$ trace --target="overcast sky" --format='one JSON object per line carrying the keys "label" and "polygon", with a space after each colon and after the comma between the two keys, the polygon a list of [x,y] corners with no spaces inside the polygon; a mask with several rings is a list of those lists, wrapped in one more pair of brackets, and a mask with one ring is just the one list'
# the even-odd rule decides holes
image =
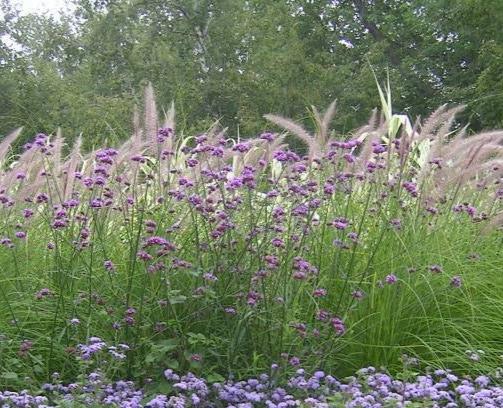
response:
{"label": "overcast sky", "polygon": [[51,14],[57,15],[58,10],[67,7],[68,1],[62,0],[15,0],[11,3],[18,5],[23,14],[34,13],[41,13],[48,12]]}

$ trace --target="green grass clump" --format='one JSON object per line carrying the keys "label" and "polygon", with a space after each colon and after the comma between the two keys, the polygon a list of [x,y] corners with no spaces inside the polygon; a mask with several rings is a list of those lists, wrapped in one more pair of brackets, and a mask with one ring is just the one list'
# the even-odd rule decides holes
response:
{"label": "green grass clump", "polygon": [[[325,369],[345,376],[364,366],[386,367],[392,374],[402,371],[405,355],[429,366],[454,368],[461,373],[490,372],[501,365],[503,312],[501,234],[497,227],[502,191],[494,181],[498,171],[491,160],[502,152],[495,133],[475,136],[446,138],[449,128],[441,125],[456,113],[440,109],[419,132],[408,127],[404,118],[391,116],[382,124],[372,123],[343,143],[326,134],[330,113],[318,118],[320,133],[312,136],[285,118],[271,117],[275,122],[300,135],[309,149],[304,159],[282,145],[283,135],[266,134],[237,144],[230,141],[215,129],[197,138],[176,138],[171,126],[158,129],[147,115],[143,137],[140,131],[120,149],[101,149],[80,160],[76,149],[64,163],[60,156],[61,140],[40,135],[2,179],[11,182],[1,195],[3,204],[0,256],[0,387],[21,387],[26,377],[35,382],[48,380],[55,371],[69,382],[97,362],[89,348],[93,336],[118,347],[107,351],[108,378],[157,378],[165,368],[194,372],[213,378],[252,376],[277,364],[294,369],[299,363],[306,369]],[[463,171],[452,166],[463,152]]]}

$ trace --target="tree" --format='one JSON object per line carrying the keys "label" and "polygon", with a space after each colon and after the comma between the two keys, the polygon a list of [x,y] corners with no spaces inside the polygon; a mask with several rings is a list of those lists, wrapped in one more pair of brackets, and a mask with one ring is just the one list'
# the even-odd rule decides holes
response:
{"label": "tree", "polygon": [[394,96],[394,107],[413,116],[427,114],[443,103],[468,104],[463,120],[470,122],[472,129],[502,126],[503,102],[502,43],[503,3],[498,0],[349,0],[290,0],[274,2],[259,0],[77,0],[75,13],[58,19],[37,15],[21,16],[6,0],[2,0],[0,64],[0,92],[4,102],[0,108],[0,134],[20,125],[26,125],[24,139],[39,131],[51,132],[61,125],[70,140],[83,132],[85,144],[110,142],[129,133],[133,105],[141,103],[143,86],[150,81],[156,88],[160,108],[176,102],[178,129],[189,132],[204,131],[215,118],[230,129],[231,136],[255,134],[270,126],[263,119],[263,114],[273,112],[309,122],[309,106],[325,107],[335,98],[339,102],[334,126],[341,134],[362,124],[379,103],[374,74],[382,81],[389,77]]}

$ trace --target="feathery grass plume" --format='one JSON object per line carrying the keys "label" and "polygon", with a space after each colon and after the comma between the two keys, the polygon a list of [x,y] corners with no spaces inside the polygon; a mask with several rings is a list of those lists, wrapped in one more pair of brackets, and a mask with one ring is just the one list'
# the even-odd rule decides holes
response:
{"label": "feathery grass plume", "polygon": [[[493,178],[494,174],[484,174],[489,167],[491,162],[498,159],[503,156],[503,132],[499,131],[494,131],[471,136],[465,139],[457,138],[452,139],[447,145],[449,149],[445,148],[445,154],[442,158],[442,167],[436,170],[434,177],[434,188],[431,192],[432,196],[440,197],[445,195],[450,188],[455,188],[456,191],[475,178],[480,177],[489,177]],[[428,162],[428,172],[420,173],[421,181],[427,181],[427,177],[431,172],[431,167]]]}
{"label": "feathery grass plume", "polygon": [[208,144],[212,145],[216,143],[225,136],[226,133],[228,128],[227,127],[222,129],[221,124],[219,119],[216,119],[210,126],[204,134],[206,135]]}
{"label": "feathery grass plume", "polygon": [[319,132],[316,136],[319,146],[325,146],[329,138],[329,127],[336,113],[336,100],[334,100],[329,106],[325,112],[321,121],[319,128]]}
{"label": "feathery grass plume", "polygon": [[315,123],[318,127],[318,132],[322,121],[322,118],[320,113],[317,108],[313,105],[311,105],[311,112],[314,118]]}
{"label": "feathery grass plume", "polygon": [[222,128],[221,123],[221,119],[219,118],[214,121],[209,127],[204,134],[207,138],[206,144],[211,145],[216,145],[220,143],[224,138],[228,142],[233,140],[225,137],[229,128],[227,127]]}
{"label": "feathery grass plume", "polygon": [[423,134],[418,135],[420,140],[425,140],[427,137],[432,139],[427,157],[426,158],[426,163],[428,164],[432,158],[441,157],[444,149],[448,145],[447,141],[449,136],[452,125],[454,123],[455,117],[460,111],[464,109],[464,106],[458,106],[445,111],[439,118],[442,122],[439,121],[434,127],[437,131],[422,135]]}
{"label": "feathery grass plume", "polygon": [[[351,139],[357,140],[362,145],[358,148],[354,147],[353,151],[357,149],[359,159],[357,163],[357,169],[360,171],[364,171],[366,163],[370,158],[372,151],[372,141],[383,138],[381,137],[385,132],[385,123],[380,124],[383,117],[379,115],[377,108],[374,108],[368,122],[364,125],[352,132],[350,131]],[[349,163],[345,163],[345,169],[349,169]]]}
{"label": "feathery grass plume", "polygon": [[461,142],[463,140],[467,138],[468,134],[467,132],[469,125],[467,124],[455,132],[455,134],[449,140],[449,149],[447,149],[447,153],[451,153],[452,155],[452,147],[454,146],[458,146]]}
{"label": "feathery grass plume", "polygon": [[466,105],[461,105],[453,107],[446,112],[447,118],[444,122],[440,127],[437,133],[440,139],[444,139],[451,134],[451,129],[455,121],[457,114],[463,111],[466,107]]}
{"label": "feathery grass plume", "polygon": [[32,149],[29,149],[21,154],[17,160],[11,171],[13,180],[15,176],[15,173],[21,171],[26,174],[26,179],[32,183],[39,175],[43,168],[43,161],[38,155],[36,151]]}
{"label": "feathery grass plume", "polygon": [[67,161],[63,166],[63,171],[65,171],[66,175],[64,193],[64,199],[67,200],[71,198],[73,192],[75,180],[75,173],[82,159],[80,150],[82,143],[82,134],[80,134],[76,140],[73,147],[71,152]]}
{"label": "feathery grass plume", "polygon": [[[41,177],[37,177],[37,178],[33,180],[28,183],[23,184],[23,185],[16,194],[16,200],[21,201],[28,198],[33,198],[37,194],[43,191],[47,185],[46,180]],[[51,200],[53,197],[51,195]]]}
{"label": "feathery grass plume", "polygon": [[429,162],[434,155],[438,153],[438,149],[440,149],[448,132],[458,110],[457,107],[448,110],[446,103],[434,111],[420,127],[420,131],[413,135],[413,148],[417,148],[419,155],[417,162],[420,164],[421,177],[430,172]]}
{"label": "feathery grass plume", "polygon": [[250,166],[256,166],[261,158],[262,159],[263,159],[266,153],[266,149],[264,145],[263,141],[261,141],[257,143],[257,146],[251,148],[243,157],[242,163],[244,167],[245,166],[249,165]]}
{"label": "feathery grass plume", "polygon": [[51,183],[51,189],[55,189],[55,194],[61,202],[64,200],[64,187],[63,180],[61,176],[62,168],[62,151],[64,140],[62,133],[61,128],[58,128],[54,140],[51,144],[52,144],[50,157],[47,169],[50,174],[49,182]]}
{"label": "feathery grass plume", "polygon": [[133,112],[133,133],[132,138],[134,142],[135,145],[139,146],[141,143],[143,138],[138,108],[135,104]]}
{"label": "feathery grass plume", "polygon": [[194,136],[187,136],[182,138],[181,138],[175,147],[174,155],[172,159],[172,163],[175,169],[181,172],[185,171],[187,167],[186,167],[184,150],[190,143],[194,138]]}
{"label": "feathery grass plume", "polygon": [[368,122],[364,125],[350,132],[351,138],[356,139],[360,142],[363,142],[364,139],[367,138],[368,134],[376,131],[379,126],[378,116],[378,112],[377,108],[373,108],[372,112]]}
{"label": "feathery grass plume", "polygon": [[286,118],[277,115],[267,114],[263,117],[288,131],[292,134],[296,136],[306,144],[309,150],[308,157],[310,162],[315,158],[321,156],[321,147],[316,139],[300,125]]}
{"label": "feathery grass plume", "polygon": [[[220,140],[224,138],[228,128],[221,128],[220,119],[215,120],[203,134],[207,137],[205,144],[210,145],[216,145]],[[178,155],[180,152],[180,147],[181,145],[185,146],[187,143],[186,136],[180,140],[177,139],[173,140],[173,149]],[[217,166],[221,159],[218,157],[205,155],[205,160],[210,167]]]}
{"label": "feathery grass plume", "polygon": [[[443,105],[433,113],[422,127],[419,134],[415,135],[415,146],[422,144],[426,144],[426,150],[422,150],[423,154],[419,161],[421,166],[418,179],[424,179],[431,171],[432,160],[438,159],[443,156],[445,151],[451,151],[455,143],[459,138],[455,136],[449,140],[448,139],[451,133],[450,129],[455,119],[455,117],[465,106],[458,106],[447,110],[447,105]],[[464,131],[461,128],[458,133]]]}
{"label": "feathery grass plume", "polygon": [[499,184],[501,183],[500,179],[503,179],[503,158],[494,158],[494,159],[487,161],[479,166],[480,167],[479,172],[480,173],[486,174],[484,182],[488,183],[493,182]]}
{"label": "feathery grass plume", "polygon": [[[503,148],[503,131],[493,131],[474,135],[466,138],[454,137],[444,148],[445,154],[442,158],[445,163],[453,165],[448,166],[446,171],[449,169],[457,173],[457,176],[462,176],[461,172],[467,171],[472,167],[475,171],[478,166],[490,159],[498,157],[502,154]],[[424,178],[427,174],[425,171],[420,178]]]}
{"label": "feathery grass plume", "polygon": [[369,133],[376,132],[381,126],[379,113],[377,108],[374,108],[368,121],[366,124],[350,132],[351,139],[355,139],[362,143],[369,135]]}
{"label": "feathery grass plume", "polygon": [[484,144],[482,141],[480,144],[472,147],[467,153],[466,157],[462,157],[456,158],[456,156],[452,156],[452,165],[448,169],[457,169],[452,176],[453,180],[468,181],[486,169],[488,164],[496,160],[503,155],[503,147],[496,144]]}
{"label": "feathery grass plume", "polygon": [[165,117],[164,126],[167,127],[171,128],[174,133],[176,124],[175,119],[175,113],[176,115],[174,101],[172,101],[170,105],[170,107],[166,113],[165,111]]}
{"label": "feathery grass plume", "polygon": [[274,153],[276,151],[284,149],[288,147],[288,145],[284,143],[284,139],[285,139],[287,134],[284,132],[280,134],[275,134],[275,136],[272,142],[268,143],[265,144],[266,151],[264,156],[264,160],[268,163],[271,161]]}
{"label": "feathery grass plume", "polygon": [[12,144],[17,138],[21,133],[23,128],[21,127],[12,132],[1,140],[0,145],[0,169],[3,167],[7,158],[6,156]]}
{"label": "feathery grass plume", "polygon": [[452,155],[447,156],[451,161],[452,159],[454,164],[453,168],[457,163],[461,166],[465,164],[464,168],[475,167],[481,164],[486,162],[487,160],[496,158],[500,156],[503,152],[503,147],[497,144],[480,142],[477,146],[475,146],[470,149],[470,153],[474,152],[469,157],[468,163],[463,157],[459,157]]}
{"label": "feathery grass plume", "polygon": [[364,127],[368,127],[371,130],[373,130],[380,126],[380,119],[379,112],[377,108],[373,108],[375,109],[372,109],[372,112],[368,122]]}
{"label": "feathery grass plume", "polygon": [[488,144],[492,144],[502,146],[503,140],[503,130],[496,130],[494,131],[484,132],[467,137],[462,139],[460,138],[454,138],[452,142],[448,151],[448,154],[453,157],[458,157],[464,150],[480,143],[484,145]]}
{"label": "feathery grass plume", "polygon": [[164,145],[168,150],[172,150],[175,142],[174,137],[175,139],[176,122],[175,117],[176,114],[174,101],[172,101],[170,107],[167,112],[164,112],[164,120],[163,127],[168,128],[172,130],[171,136],[164,141]]}
{"label": "feathery grass plume", "polygon": [[329,132],[329,128],[330,124],[334,117],[336,112],[336,99],[329,105],[322,118],[322,116],[315,106],[311,106],[311,108],[314,119],[317,129],[317,131],[314,137],[319,145],[323,149],[327,142],[330,135]]}
{"label": "feathery grass plume", "polygon": [[473,166],[458,172],[451,172],[451,178],[444,177],[445,183],[443,190],[450,186],[457,185],[463,185],[470,182],[475,181],[484,185],[488,185],[491,181],[498,181],[503,175],[503,159],[493,159],[488,161],[484,161],[478,165]]}
{"label": "feathery grass plume", "polygon": [[446,103],[435,110],[423,123],[415,141],[420,142],[429,136],[431,138],[444,121],[446,115],[447,107]]}
{"label": "feathery grass plume", "polygon": [[211,138],[211,136],[208,137],[208,140],[213,142],[224,138],[228,131],[228,127],[224,127],[221,131],[216,134],[214,138]]}
{"label": "feathery grass plume", "polygon": [[131,166],[131,157],[138,155],[143,155],[149,148],[151,146],[149,141],[143,141],[139,144],[135,139],[130,138],[123,143],[117,150],[118,152],[113,164],[111,165],[110,170],[110,174],[124,174],[129,178],[138,166]]}
{"label": "feathery grass plume", "polygon": [[145,89],[144,96],[144,119],[145,137],[150,143],[152,147],[156,146],[157,144],[158,116],[155,99],[155,95],[153,87],[151,83],[149,82]]}
{"label": "feathery grass plume", "polygon": [[[233,174],[237,175],[243,170],[244,166],[249,165],[256,165],[258,161],[263,155],[265,151],[261,145],[263,144],[263,140],[259,139],[246,139],[246,142],[250,144],[250,149],[244,154],[234,151],[231,149],[227,149],[224,153],[223,157],[224,161],[232,160]],[[234,144],[238,144],[235,141]]]}
{"label": "feathery grass plume", "polygon": [[373,149],[372,143],[381,140],[384,134],[386,126],[385,125],[374,131],[366,132],[361,134],[358,138],[362,143],[359,149],[359,154],[358,154],[360,170],[362,170],[365,168],[366,164],[370,159],[372,155],[372,147]]}
{"label": "feathery grass plume", "polygon": [[[228,130],[228,126],[222,129],[221,130],[219,121],[218,120],[212,124],[212,125],[205,134],[207,137],[207,145],[217,145],[221,139],[225,139],[226,134]],[[207,162],[210,167],[218,166],[222,159],[223,158],[213,156],[206,157]],[[230,155],[228,154],[227,149],[224,149],[224,153],[223,160],[229,159]]]}
{"label": "feathery grass plume", "polygon": [[2,174],[2,186],[8,187],[12,189],[12,185],[13,185],[16,178],[16,173],[23,172],[28,180],[30,179],[30,170],[34,163],[33,159],[35,154],[33,150],[27,150],[20,155],[15,162],[11,164],[9,170]]}
{"label": "feathery grass plume", "polygon": [[61,168],[62,162],[62,150],[64,142],[64,138],[63,137],[61,128],[58,128],[55,139],[54,138],[53,146],[51,150],[52,162],[52,171],[54,176],[58,176]]}
{"label": "feathery grass plume", "polygon": [[30,149],[22,154],[17,161],[18,167],[11,169],[11,180],[14,180],[17,172],[21,171],[25,173],[28,182],[23,184],[21,188],[16,193],[16,199],[20,201],[28,197],[31,197],[42,190],[46,184],[46,179],[42,175],[44,168],[44,159],[40,157],[38,152],[33,149]]}
{"label": "feathery grass plume", "polygon": [[412,152],[413,142],[417,134],[417,130],[420,126],[420,120],[421,119],[417,118],[413,125],[410,133],[404,128],[402,128],[400,136],[399,156],[400,158],[400,175],[402,175],[405,169],[407,163]]}

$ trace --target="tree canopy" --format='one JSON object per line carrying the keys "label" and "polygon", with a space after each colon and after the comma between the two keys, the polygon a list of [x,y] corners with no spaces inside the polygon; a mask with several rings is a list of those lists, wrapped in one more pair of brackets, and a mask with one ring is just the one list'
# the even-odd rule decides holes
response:
{"label": "tree canopy", "polygon": [[37,132],[52,132],[59,126],[69,141],[82,133],[85,146],[114,142],[130,133],[133,106],[141,102],[142,89],[147,82],[153,82],[160,107],[168,108],[173,100],[177,110],[177,128],[188,131],[202,131],[217,118],[230,129],[230,136],[255,134],[267,128],[263,114],[275,113],[302,120],[309,120],[309,106],[325,107],[336,98],[339,106],[334,128],[342,133],[362,124],[379,103],[374,74],[382,81],[389,76],[396,110],[415,116],[427,114],[443,103],[467,104],[463,119],[474,130],[503,126],[503,2],[496,0],[292,0],[277,1],[243,0],[75,0],[74,12],[56,17],[48,15],[23,15],[7,0],[0,0],[0,136],[19,126],[24,126],[25,140]]}

